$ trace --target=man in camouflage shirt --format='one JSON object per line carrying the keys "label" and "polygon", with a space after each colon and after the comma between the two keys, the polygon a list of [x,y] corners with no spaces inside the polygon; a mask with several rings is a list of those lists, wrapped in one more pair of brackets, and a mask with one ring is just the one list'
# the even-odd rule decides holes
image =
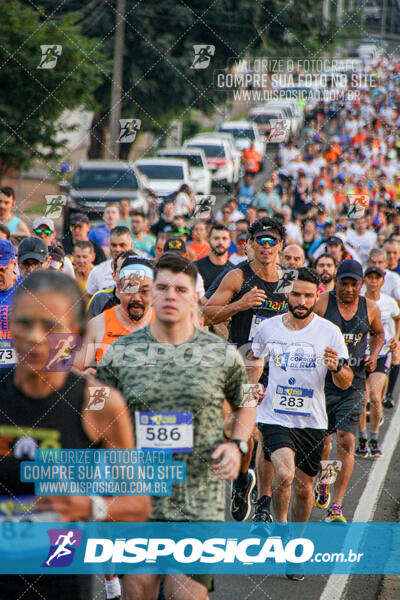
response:
{"label": "man in camouflage shirt", "polygon": [[[175,254],[165,254],[156,265],[152,301],[156,316],[152,324],[118,339],[104,356],[97,370],[97,376],[101,381],[115,386],[123,393],[136,424],[137,447],[171,448],[177,460],[186,461],[186,482],[173,485],[172,495],[163,497],[153,497],[153,521],[223,521],[225,508],[225,482],[237,478],[241,459],[255,422],[255,408],[242,406],[243,386],[248,380],[242,360],[235,347],[194,325],[197,303],[195,288],[197,269],[188,259]],[[167,575],[164,582],[166,598],[172,598],[178,591],[181,599],[183,589],[188,600],[199,600],[207,597],[207,589],[212,589],[212,578],[204,575]],[[158,575],[125,575],[124,590],[127,599],[144,600],[155,595],[160,579]],[[234,410],[233,441],[224,444],[223,437],[222,404],[225,397]],[[175,435],[169,435],[171,428],[162,428],[161,415],[176,418]],[[186,432],[192,422],[193,443]],[[157,426],[144,427],[142,422],[157,423]]]}

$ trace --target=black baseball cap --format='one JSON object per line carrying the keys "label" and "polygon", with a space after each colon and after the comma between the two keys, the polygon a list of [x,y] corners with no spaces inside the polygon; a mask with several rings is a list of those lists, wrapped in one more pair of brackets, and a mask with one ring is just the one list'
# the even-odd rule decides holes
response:
{"label": "black baseball cap", "polygon": [[374,273],[378,274],[379,276],[384,278],[385,277],[385,273],[383,270],[376,266],[371,266],[367,268],[364,273],[364,277],[368,276],[369,274]]}
{"label": "black baseball cap", "polygon": [[281,240],[282,239],[280,234],[278,230],[275,228],[271,226],[272,227],[268,227],[256,232],[254,235],[254,239],[261,237],[266,237],[266,236]]}
{"label": "black baseball cap", "polygon": [[23,239],[19,245],[18,250],[18,262],[22,264],[25,260],[32,259],[37,260],[42,263],[48,258],[48,248],[46,242],[42,239],[34,236]]}
{"label": "black baseball cap", "polygon": [[78,224],[82,224],[84,223],[89,224],[89,219],[87,215],[83,213],[76,213],[70,216],[70,223],[71,225]]}
{"label": "black baseball cap", "polygon": [[342,239],[338,236],[332,236],[327,240],[326,245],[329,245],[334,244],[344,246],[344,243]]}
{"label": "black baseball cap", "polygon": [[173,252],[181,254],[185,254],[186,252],[186,245],[184,241],[182,239],[178,238],[172,238],[168,240],[167,240],[164,246],[164,252]]}
{"label": "black baseball cap", "polygon": [[339,265],[336,276],[337,279],[342,279],[347,277],[352,278],[358,281],[363,281],[363,272],[362,265],[357,261],[353,259],[344,259]]}
{"label": "black baseball cap", "polygon": [[247,233],[243,232],[238,234],[236,239],[237,239],[238,243],[240,241],[247,241],[248,237]]}

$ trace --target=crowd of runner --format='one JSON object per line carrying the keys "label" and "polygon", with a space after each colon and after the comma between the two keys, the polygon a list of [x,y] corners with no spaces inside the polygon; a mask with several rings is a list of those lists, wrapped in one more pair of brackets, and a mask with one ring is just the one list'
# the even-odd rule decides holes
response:
{"label": "crowd of runner", "polygon": [[[107,203],[101,225],[92,227],[86,214],[73,214],[67,237],[57,236],[54,220],[43,215],[29,224],[14,215],[15,195],[11,187],[0,188],[0,374],[2,388],[0,418],[0,499],[3,518],[58,513],[63,520],[156,521],[225,521],[226,484],[232,481],[230,509],[233,520],[308,522],[314,505],[325,510],[321,520],[346,523],[344,504],[355,458],[381,458],[379,431],[384,418],[390,418],[400,361],[400,136],[397,132],[400,61],[383,57],[367,62],[365,70],[376,77],[377,87],[351,89],[338,100],[318,103],[304,129],[301,145],[292,140],[277,149],[273,167],[259,192],[252,172],[247,172],[233,195],[203,220],[192,218],[194,196],[189,188],[163,200],[156,216],[130,210],[127,200]],[[186,483],[174,484],[172,496],[146,497],[33,497],[33,487],[19,480],[19,461],[33,459],[36,448],[135,448],[172,449],[176,459],[186,461]],[[160,575],[124,575],[124,598],[131,600],[155,598],[205,599],[213,588],[212,575],[166,575],[161,582]],[[31,598],[50,597],[49,590],[54,585],[54,598],[79,598],[86,584],[78,577],[52,577],[12,576],[0,578],[2,597],[19,598],[30,585]],[[108,390],[102,411],[88,410],[92,389]],[[107,599],[121,596],[120,579],[110,574],[106,578]],[[176,424],[173,438],[161,415],[167,415]],[[286,573],[291,580],[304,580],[302,572]],[[156,413],[162,417],[151,428],[145,426]]]}

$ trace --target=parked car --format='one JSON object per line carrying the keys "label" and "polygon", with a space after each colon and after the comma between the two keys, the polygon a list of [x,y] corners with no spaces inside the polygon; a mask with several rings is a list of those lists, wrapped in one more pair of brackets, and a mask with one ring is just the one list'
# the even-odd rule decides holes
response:
{"label": "parked car", "polygon": [[162,148],[157,151],[157,157],[170,158],[182,158],[187,160],[189,165],[190,177],[194,185],[194,192],[200,194],[209,195],[211,191],[212,180],[211,173],[208,168],[207,164],[207,160],[203,150],[199,148]]}
{"label": "parked car", "polygon": [[264,105],[268,108],[281,108],[285,109],[291,122],[291,134],[293,137],[297,137],[300,135],[302,128],[304,124],[304,111],[295,101],[288,99],[283,99],[281,100],[274,100],[269,102]]}
{"label": "parked car", "polygon": [[291,136],[290,119],[285,108],[276,108],[261,106],[262,107],[257,107],[251,110],[248,115],[248,120],[255,123],[259,130],[260,134],[265,136],[267,140],[271,132],[271,122],[278,120],[281,122],[288,122],[288,124],[280,142],[287,142]]}
{"label": "parked car", "polygon": [[229,144],[231,153],[234,161],[234,178],[235,184],[242,175],[241,170],[241,153],[236,147],[235,140],[234,136],[230,133],[226,132],[219,132],[213,131],[199,134],[195,137],[209,137],[226,140]]}
{"label": "parked car", "polygon": [[131,208],[148,212],[147,196],[145,190],[145,182],[140,173],[134,165],[127,161],[88,160],[80,163],[73,176],[71,183],[68,187],[67,203],[64,212],[64,233],[68,232],[70,215],[77,212],[86,213],[91,221],[100,222],[106,203],[112,201],[118,202],[123,198],[127,198],[130,202]]}
{"label": "parked car", "polygon": [[252,140],[254,143],[254,147],[262,156],[262,162],[264,161],[266,153],[266,143],[260,134],[256,125],[249,121],[243,120],[237,121],[227,121],[218,126],[217,131],[222,132],[226,132],[232,134],[235,140],[236,147],[241,153],[245,149],[249,148]]}
{"label": "parked car", "polygon": [[207,164],[212,176],[212,181],[215,186],[223,187],[228,191],[232,191],[235,184],[238,180],[235,175],[235,157],[233,156],[230,143],[225,139],[210,136],[208,137],[200,136],[186,140],[184,144],[184,148],[201,148],[206,156]]}
{"label": "parked car", "polygon": [[186,184],[190,187],[193,187],[193,183],[190,177],[188,161],[184,158],[166,158],[157,157],[153,158],[146,158],[137,160],[134,164],[139,171],[148,179],[148,186],[158,197],[162,198],[178,191],[182,184]]}

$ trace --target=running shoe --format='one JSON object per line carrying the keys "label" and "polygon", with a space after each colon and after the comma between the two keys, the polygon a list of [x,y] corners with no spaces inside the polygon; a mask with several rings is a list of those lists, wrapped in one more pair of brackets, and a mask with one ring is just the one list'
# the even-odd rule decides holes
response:
{"label": "running shoe", "polygon": [[372,439],[368,441],[368,447],[370,454],[372,458],[379,458],[382,456],[382,452],[379,446],[379,444],[378,440],[372,440]]}
{"label": "running shoe", "polygon": [[271,513],[267,507],[264,502],[260,502],[260,500],[258,500],[255,506],[255,510],[253,515],[252,520],[258,522],[267,522],[271,523],[273,522],[273,518]]}
{"label": "running shoe", "polygon": [[337,503],[333,503],[328,509],[327,511],[327,515],[325,519],[325,522],[331,523],[329,522],[347,523],[347,521],[342,512],[343,506]]}
{"label": "running shoe", "polygon": [[320,508],[323,509],[329,505],[331,496],[330,491],[329,485],[323,483],[318,479],[315,486],[314,490],[315,500],[315,505]]}
{"label": "running shoe", "polygon": [[303,581],[305,577],[304,574],[286,574],[286,578],[293,581]]}
{"label": "running shoe", "polygon": [[394,408],[395,405],[393,400],[391,396],[389,395],[387,395],[383,401],[383,406],[388,409],[390,409]]}
{"label": "running shoe", "polygon": [[231,512],[232,517],[237,521],[241,521],[245,520],[249,517],[251,510],[251,495],[256,482],[256,476],[254,470],[250,469],[248,471],[248,484],[244,487],[240,486],[237,480],[234,481],[232,485]]}
{"label": "running shoe", "polygon": [[357,457],[364,458],[368,458],[369,456],[369,450],[368,446],[367,439],[361,438],[359,438],[359,442],[358,446],[355,451],[355,456]]}

